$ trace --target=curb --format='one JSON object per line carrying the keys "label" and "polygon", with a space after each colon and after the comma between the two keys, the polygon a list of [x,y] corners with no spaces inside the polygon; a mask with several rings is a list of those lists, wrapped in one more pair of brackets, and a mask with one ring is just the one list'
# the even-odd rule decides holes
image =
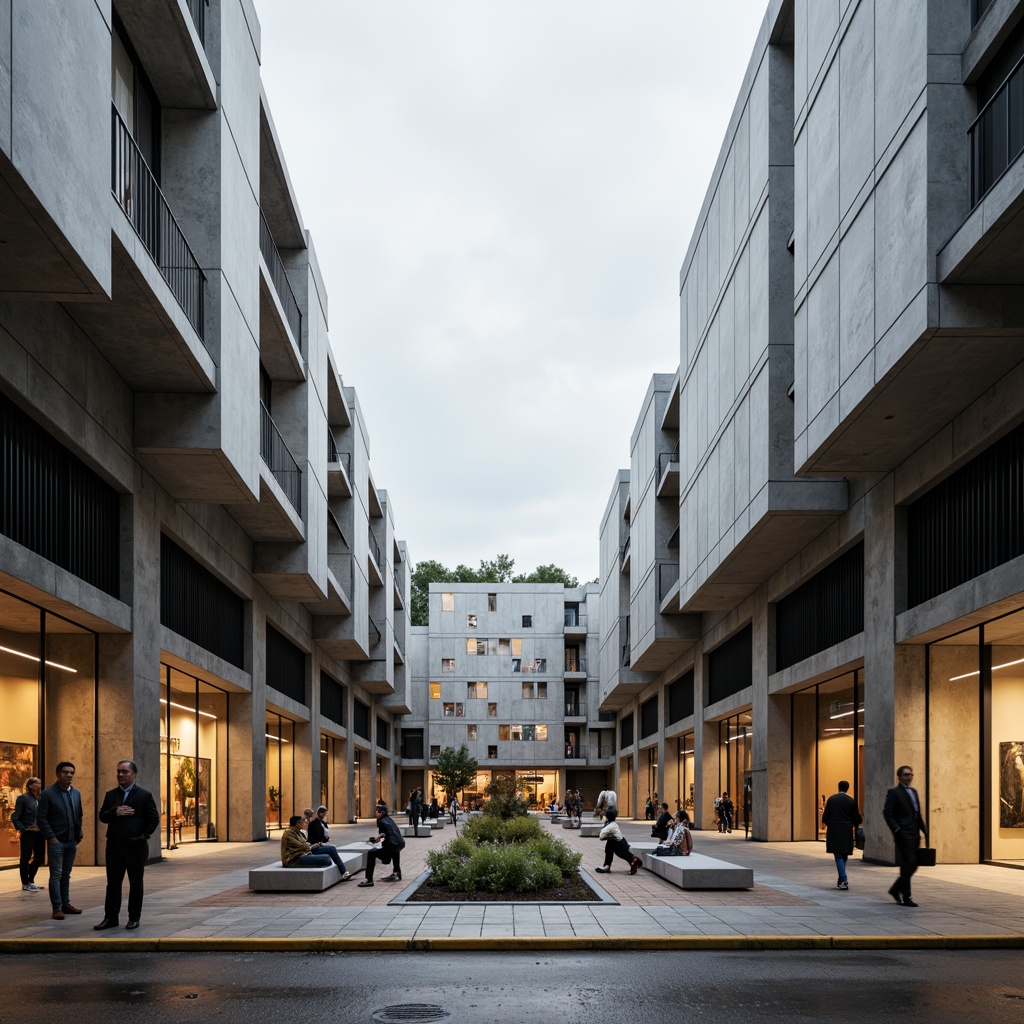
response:
{"label": "curb", "polygon": [[567,951],[639,950],[696,951],[852,950],[933,950],[1024,949],[1024,934],[997,935],[912,935],[890,936],[842,935],[830,936],[738,936],[530,937],[334,938],[214,938],[94,939],[0,939],[0,954],[129,952],[144,953],[243,952],[348,952]]}

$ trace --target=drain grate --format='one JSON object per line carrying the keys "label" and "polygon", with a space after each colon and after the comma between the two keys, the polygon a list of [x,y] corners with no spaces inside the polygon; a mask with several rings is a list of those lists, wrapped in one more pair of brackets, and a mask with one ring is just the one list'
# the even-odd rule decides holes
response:
{"label": "drain grate", "polygon": [[385,1007],[372,1013],[371,1019],[379,1024],[429,1024],[446,1019],[451,1013],[440,1006],[432,1004],[414,1004],[393,1005]]}

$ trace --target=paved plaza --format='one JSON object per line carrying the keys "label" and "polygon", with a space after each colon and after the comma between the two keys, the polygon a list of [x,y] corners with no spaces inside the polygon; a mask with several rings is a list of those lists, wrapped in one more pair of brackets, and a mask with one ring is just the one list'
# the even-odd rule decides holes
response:
{"label": "paved plaza", "polygon": [[[0,951],[40,948],[36,940],[87,940],[88,945],[119,940],[142,944],[155,939],[192,940],[197,948],[215,948],[230,939],[259,948],[262,940],[290,940],[294,943],[336,939],[383,949],[386,940],[427,945],[430,940],[551,943],[657,945],[688,939],[723,945],[752,937],[809,944],[820,938],[881,945],[941,943],[1024,945],[1024,871],[980,865],[946,865],[919,871],[915,879],[916,909],[896,905],[885,891],[895,876],[895,868],[850,861],[850,891],[836,891],[834,866],[822,843],[755,843],[739,834],[695,833],[695,850],[754,869],[756,886],[750,891],[685,892],[644,870],[631,877],[620,860],[608,875],[591,873],[603,861],[603,843],[546,823],[584,855],[583,867],[616,903],[579,905],[491,904],[434,905],[398,902],[410,883],[424,870],[427,852],[455,836],[450,826],[426,838],[408,839],[403,856],[403,882],[358,889],[355,879],[318,894],[253,894],[247,888],[247,869],[276,860],[279,842],[182,846],[145,872],[147,889],[141,929],[129,935],[123,928],[96,934],[92,926],[101,920],[104,884],[102,867],[76,867],[72,879],[72,901],[84,914],[53,922],[46,895],[22,893],[16,870],[0,873]],[[364,839],[373,828],[370,822],[331,828],[337,845]],[[649,823],[625,822],[624,832],[631,841],[649,841]]]}

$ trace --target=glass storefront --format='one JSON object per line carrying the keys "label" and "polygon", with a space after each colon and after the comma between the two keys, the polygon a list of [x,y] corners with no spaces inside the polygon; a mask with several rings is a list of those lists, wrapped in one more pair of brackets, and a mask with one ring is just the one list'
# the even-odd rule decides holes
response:
{"label": "glass storefront", "polygon": [[[658,749],[656,745],[646,750],[647,786],[645,798],[645,805],[648,796],[657,806],[663,800],[658,781]],[[655,815],[659,809],[656,805]]]}
{"label": "glass storefront", "polygon": [[227,809],[228,705],[227,692],[163,663],[160,704],[161,802],[161,829],[164,848],[173,849],[180,843],[216,840],[227,833]]}
{"label": "glass storefront", "polygon": [[266,823],[267,833],[287,827],[289,818],[296,813],[295,794],[295,757],[294,752],[295,722],[275,712],[266,711]]}
{"label": "glass storefront", "polygon": [[342,800],[343,794],[335,781],[335,773],[340,767],[343,750],[343,740],[321,732],[320,751],[320,804],[328,808],[328,820],[333,821],[342,821]]}
{"label": "glass storefront", "polygon": [[863,669],[856,669],[792,695],[791,714],[792,758],[792,840],[797,841],[825,838],[821,817],[826,799],[837,791],[840,779],[850,782],[849,795],[861,806],[863,790],[864,714]]}
{"label": "glass storefront", "polygon": [[[0,868],[17,866],[21,841],[11,821],[17,799],[29,778],[39,775],[45,787],[53,781],[49,765],[66,758],[77,763],[84,793],[92,786],[93,744],[96,686],[97,636],[93,632],[0,590]],[[47,749],[57,752],[55,759],[44,754]]]}
{"label": "glass storefront", "polygon": [[676,792],[672,798],[667,793],[663,799],[669,803],[672,812],[680,808],[685,809],[691,819],[695,821],[694,732],[691,731],[671,741],[675,746]]}
{"label": "glass storefront", "polygon": [[752,742],[752,712],[744,711],[719,722],[719,791],[704,797],[711,800],[727,791],[734,805],[733,829],[750,828],[750,793]]}
{"label": "glass storefront", "polygon": [[1024,610],[1020,610],[933,643],[928,647],[927,682],[928,756],[925,779],[928,793],[941,793],[941,800],[925,797],[931,834],[941,859],[958,862],[989,861],[1024,866]]}

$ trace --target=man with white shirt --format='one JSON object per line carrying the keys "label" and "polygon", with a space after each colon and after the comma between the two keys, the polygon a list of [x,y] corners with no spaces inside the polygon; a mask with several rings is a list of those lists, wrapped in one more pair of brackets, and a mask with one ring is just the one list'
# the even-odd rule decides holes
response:
{"label": "man with white shirt", "polygon": [[909,907],[919,906],[911,897],[911,878],[917,869],[917,854],[922,833],[927,838],[927,829],[922,816],[920,802],[917,792],[911,785],[914,775],[912,768],[906,764],[897,769],[898,785],[888,790],[883,810],[883,818],[893,834],[900,863],[900,876],[888,891],[896,902]]}

